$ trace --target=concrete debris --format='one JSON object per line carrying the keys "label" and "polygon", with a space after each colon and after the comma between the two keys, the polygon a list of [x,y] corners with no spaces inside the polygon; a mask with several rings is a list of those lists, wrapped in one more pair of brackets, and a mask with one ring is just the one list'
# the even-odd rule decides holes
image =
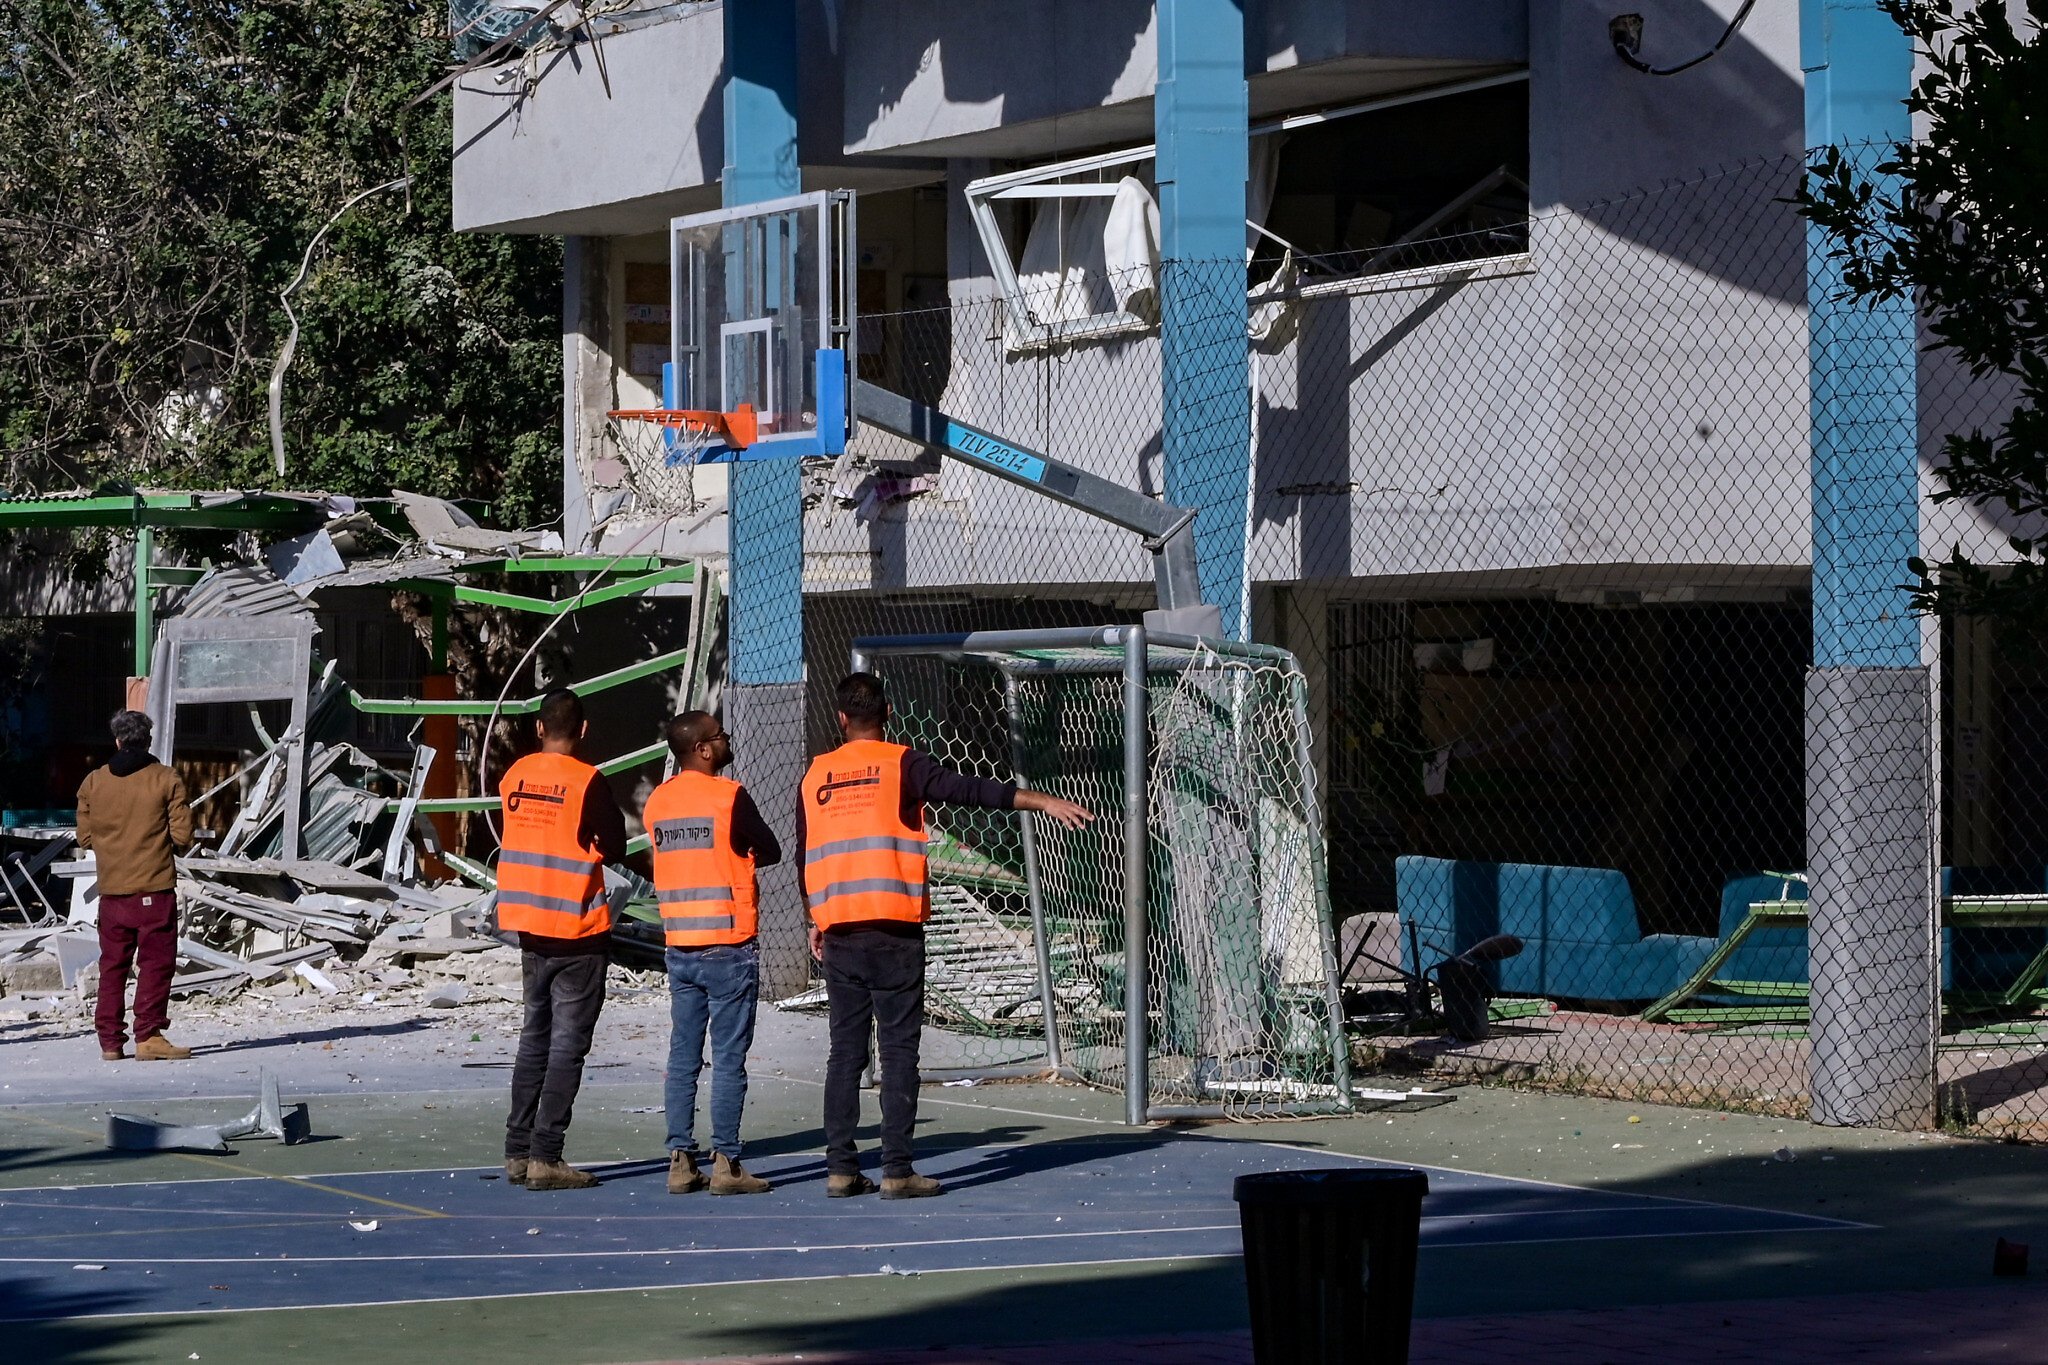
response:
{"label": "concrete debris", "polygon": [[55,952],[0,962],[0,992],[42,992],[61,990],[65,984],[60,965]]}
{"label": "concrete debris", "polygon": [[100,950],[96,933],[66,932],[48,941],[46,947],[54,952],[57,959],[63,988],[70,989],[77,985],[82,975],[89,969],[96,969]]}
{"label": "concrete debris", "polygon": [[468,986],[459,982],[449,982],[433,987],[426,995],[425,1002],[430,1008],[451,1009],[466,1003],[469,997]]}
{"label": "concrete debris", "polygon": [[255,1109],[238,1120],[220,1124],[173,1124],[146,1117],[116,1113],[108,1114],[106,1145],[114,1150],[172,1150],[226,1152],[229,1140],[253,1137],[277,1139],[289,1146],[307,1140],[311,1134],[309,1107],[304,1103],[283,1106],[276,1077],[266,1069],[261,1074],[261,1093]]}
{"label": "concrete debris", "polygon": [[295,974],[305,980],[323,995],[331,996],[339,993],[341,988],[334,981],[309,963],[301,962],[293,968]]}

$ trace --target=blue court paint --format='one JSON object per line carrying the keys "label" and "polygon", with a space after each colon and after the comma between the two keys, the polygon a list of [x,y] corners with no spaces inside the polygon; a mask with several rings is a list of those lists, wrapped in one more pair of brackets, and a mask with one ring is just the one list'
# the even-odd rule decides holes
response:
{"label": "blue court paint", "polygon": [[1242,640],[1245,630],[1247,499],[1250,475],[1249,354],[1246,330],[1246,180],[1248,172],[1248,121],[1243,0],[1159,0],[1155,105],[1156,172],[1161,218],[1161,289],[1163,478],[1168,502],[1197,511],[1193,529],[1203,601],[1220,607],[1224,635]]}
{"label": "blue court paint", "polygon": [[[359,1304],[872,1275],[885,1266],[922,1272],[1238,1255],[1240,1246],[1232,1178],[1253,1171],[1351,1164],[1351,1158],[1258,1142],[1187,1137],[1088,1137],[1069,1141],[925,1151],[919,1167],[947,1181],[949,1194],[934,1201],[826,1200],[822,1162],[813,1156],[749,1158],[749,1166],[778,1183],[771,1195],[734,1199],[665,1194],[665,1162],[636,1163],[591,1191],[531,1193],[468,1171],[320,1175],[320,1188],[263,1178],[0,1191],[0,1320]],[[1845,1231],[1862,1225],[1787,1213],[1568,1187],[1432,1169],[1423,1232],[1425,1249],[1604,1239]],[[375,1196],[447,1215],[431,1219],[329,1190]],[[80,1313],[75,1296],[88,1291],[101,1306]],[[348,1223],[375,1218],[376,1232],[355,1232]]]}
{"label": "blue court paint", "polygon": [[[1813,663],[1818,667],[1913,667],[1920,663],[1920,626],[1907,609],[1905,560],[1918,552],[1916,318],[1911,298],[1872,305],[1842,298],[1842,272],[1827,256],[1828,237],[1817,226],[1807,226],[1811,409]],[[1912,131],[1906,107],[1913,62],[1910,40],[1873,0],[1801,0],[1801,40],[1808,147],[1839,146],[1871,167]],[[1896,177],[1872,177],[1882,194],[1897,193]]]}

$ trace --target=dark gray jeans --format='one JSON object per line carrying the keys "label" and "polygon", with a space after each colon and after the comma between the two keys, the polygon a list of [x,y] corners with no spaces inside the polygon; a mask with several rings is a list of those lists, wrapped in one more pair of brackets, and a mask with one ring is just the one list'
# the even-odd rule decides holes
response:
{"label": "dark gray jeans", "polygon": [[559,1163],[587,1055],[605,996],[607,957],[602,952],[568,956],[547,956],[523,952],[524,1021],[513,1069],[511,1111],[507,1122],[505,1156]]}
{"label": "dark gray jeans", "polygon": [[827,1167],[834,1175],[859,1172],[856,1138],[860,1110],[859,1081],[866,1064],[870,1027],[876,1035],[881,1112],[882,1172],[887,1178],[912,1175],[912,1133],[916,1119],[925,968],[925,944],[922,936],[906,936],[875,929],[848,929],[824,935],[823,964],[828,999],[829,1045],[823,1100]]}

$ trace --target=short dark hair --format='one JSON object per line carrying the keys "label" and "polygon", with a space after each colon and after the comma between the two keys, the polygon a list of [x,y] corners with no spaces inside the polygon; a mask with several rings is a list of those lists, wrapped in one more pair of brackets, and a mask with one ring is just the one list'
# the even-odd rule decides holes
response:
{"label": "short dark hair", "polygon": [[719,727],[717,719],[708,711],[692,710],[675,715],[664,726],[664,737],[672,753],[679,761],[693,748],[716,734]]}
{"label": "short dark hair", "polygon": [[867,672],[854,672],[844,677],[838,685],[835,693],[837,710],[853,721],[879,724],[887,718],[889,708],[885,689],[880,679]]}
{"label": "short dark hair", "polygon": [[566,689],[557,689],[547,694],[540,706],[537,719],[541,729],[545,734],[558,738],[572,738],[581,732],[586,720],[583,705],[576,693]]}
{"label": "short dark hair", "polygon": [[134,710],[125,709],[115,712],[110,721],[110,732],[118,748],[125,749],[148,749],[153,737],[153,723],[147,714]]}

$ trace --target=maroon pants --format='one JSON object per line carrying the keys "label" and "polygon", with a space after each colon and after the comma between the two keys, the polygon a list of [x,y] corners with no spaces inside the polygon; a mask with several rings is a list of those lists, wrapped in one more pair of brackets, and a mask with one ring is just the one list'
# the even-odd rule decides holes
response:
{"label": "maroon pants", "polygon": [[170,891],[124,895],[101,895],[98,905],[98,926],[101,951],[95,1022],[102,1050],[119,1051],[125,1042],[124,1001],[131,963],[136,977],[134,1017],[136,1039],[143,1040],[161,1033],[168,1023],[169,992],[176,961],[177,923],[176,896]]}

